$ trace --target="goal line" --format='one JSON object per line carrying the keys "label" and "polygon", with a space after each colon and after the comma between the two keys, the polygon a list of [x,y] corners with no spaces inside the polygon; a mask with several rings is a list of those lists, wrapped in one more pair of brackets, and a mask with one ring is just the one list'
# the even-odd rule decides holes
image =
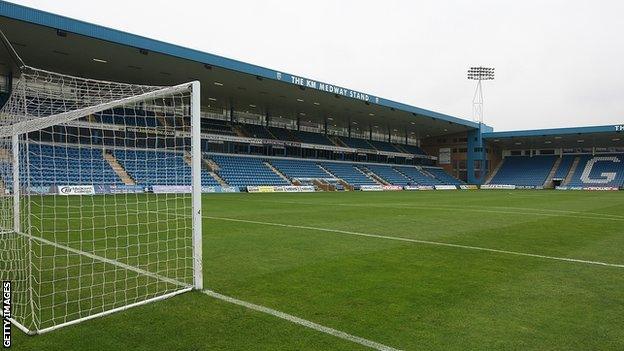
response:
{"label": "goal line", "polygon": [[30,335],[42,334],[86,321],[110,315],[111,314],[147,304],[153,302],[160,301],[193,290],[193,286],[149,271],[114,260],[73,248],[42,238],[19,232],[21,233],[14,233],[20,235],[32,240],[35,240],[43,244],[50,245],[56,248],[87,257],[91,259],[115,266],[143,275],[160,280],[164,282],[182,287],[182,289],[134,303],[94,314],[50,327],[34,331],[27,328],[15,320],[11,319],[12,323],[16,325],[22,331]]}

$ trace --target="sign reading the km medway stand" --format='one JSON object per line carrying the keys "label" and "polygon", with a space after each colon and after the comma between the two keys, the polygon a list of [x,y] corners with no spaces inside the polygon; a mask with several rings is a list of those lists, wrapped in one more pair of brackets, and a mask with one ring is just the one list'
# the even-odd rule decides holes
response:
{"label": "sign reading the km medway stand", "polygon": [[[308,79],[303,77],[291,76],[291,83],[304,87],[323,91],[347,97],[364,101],[369,102],[374,99],[370,95],[345,88]],[[282,79],[282,73],[277,73],[277,79],[280,80]],[[379,97],[374,97],[375,103],[379,103]]]}

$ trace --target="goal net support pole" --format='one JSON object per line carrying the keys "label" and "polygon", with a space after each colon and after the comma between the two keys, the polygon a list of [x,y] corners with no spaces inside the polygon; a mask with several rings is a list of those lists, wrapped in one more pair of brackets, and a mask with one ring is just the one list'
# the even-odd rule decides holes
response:
{"label": "goal net support pole", "polygon": [[[200,103],[200,83],[196,81],[171,87],[155,87],[84,79],[27,67],[19,79],[15,80],[12,94],[0,113],[0,211],[4,218],[0,218],[0,279],[15,281],[13,323],[27,334],[40,334],[170,297],[203,287],[202,262],[202,173]],[[189,165],[185,161],[186,153],[190,155]]]}
{"label": "goal net support pole", "polygon": [[200,82],[196,81],[192,83],[191,108],[191,130],[192,174],[192,197],[193,217],[192,221],[193,235],[194,287],[198,290],[203,290],[202,233],[202,205],[201,196],[202,192],[201,175],[202,154],[201,153],[201,107],[200,103],[201,97]]}

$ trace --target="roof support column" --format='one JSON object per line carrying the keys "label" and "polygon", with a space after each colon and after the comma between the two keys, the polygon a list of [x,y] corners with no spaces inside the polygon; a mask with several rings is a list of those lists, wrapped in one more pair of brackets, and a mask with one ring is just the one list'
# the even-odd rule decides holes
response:
{"label": "roof support column", "polygon": [[372,140],[372,126],[373,125],[369,124],[369,140]]}
{"label": "roof support column", "polygon": [[296,123],[297,131],[300,131],[301,122],[300,120],[300,116],[297,116]]}
{"label": "roof support column", "polygon": [[270,117],[268,109],[265,113],[265,126],[268,127],[269,127],[269,125]]}
{"label": "roof support column", "polygon": [[351,138],[351,119],[349,119],[348,122],[348,137]]}
{"label": "roof support column", "polygon": [[487,174],[488,165],[487,164],[487,154],[486,156],[482,135],[482,124],[479,122],[479,128],[468,131],[467,136],[467,146],[468,150],[467,157],[467,179],[469,184],[482,184]]}
{"label": "roof support column", "polygon": [[230,112],[230,122],[234,122],[234,108],[232,103],[230,106],[229,114]]}
{"label": "roof support column", "polygon": [[324,117],[324,134],[327,135],[328,124],[327,121],[327,117]]}

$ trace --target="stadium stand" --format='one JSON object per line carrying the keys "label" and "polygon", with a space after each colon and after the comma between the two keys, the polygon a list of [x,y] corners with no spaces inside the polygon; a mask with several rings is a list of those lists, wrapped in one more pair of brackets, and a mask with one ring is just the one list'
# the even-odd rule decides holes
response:
{"label": "stadium stand", "polygon": [[290,185],[290,183],[280,177],[267,166],[261,158],[238,156],[214,155],[204,155],[205,158],[208,158],[215,162],[220,168],[217,172],[230,186],[258,186],[265,185],[269,186]]}
{"label": "stadium stand", "polygon": [[365,149],[374,149],[374,148],[367,140],[363,139],[355,138],[343,137],[339,137],[340,140],[347,146],[352,148]]}
{"label": "stadium stand", "polygon": [[[117,160],[131,177],[136,181],[137,185],[191,185],[191,167],[180,157],[172,152],[148,150],[118,149],[112,152]],[[220,184],[205,170],[201,170],[202,186],[217,186]],[[176,169],[175,177],[172,177],[171,170]],[[149,170],[146,170],[145,163],[151,166]]]}
{"label": "stadium stand", "polygon": [[315,162],[307,161],[303,161],[295,159],[290,160],[284,159],[273,159],[268,162],[290,179],[299,179],[332,178],[334,177],[321,169]]}
{"label": "stadium stand", "polygon": [[[202,132],[209,133],[213,133],[229,135],[236,135],[235,131],[233,130],[231,125],[229,122],[220,120],[203,118],[201,121],[201,126]],[[190,121],[186,124],[190,126]]]}
{"label": "stadium stand", "polygon": [[[624,154],[611,154],[607,155],[596,155],[598,156],[586,155],[580,156],[580,161],[575,171],[571,181],[567,186],[574,187],[613,187],[615,188],[624,187]],[[589,162],[593,162],[591,169],[587,167]]]}
{"label": "stadium stand", "polygon": [[434,175],[442,184],[447,185],[461,185],[465,184],[465,183],[453,177],[440,168],[430,168],[428,167],[423,169],[427,170],[426,171]]}
{"label": "stadium stand", "polygon": [[268,131],[266,127],[261,125],[244,124],[240,126],[248,137],[263,139],[275,139],[275,137]]}
{"label": "stadium stand", "polygon": [[412,180],[403,174],[399,172],[392,167],[388,165],[366,165],[362,167],[371,171],[381,178],[385,181],[393,185],[398,185],[405,186],[411,184]]}
{"label": "stadium stand", "polygon": [[[66,168],[82,168],[84,174],[102,174],[86,180],[79,178],[78,173],[58,174],[56,178],[41,171],[41,178],[36,185],[81,184],[128,184],[128,179],[139,185],[189,185],[191,168],[183,158],[171,156],[170,151],[156,151],[162,146],[157,139],[150,139],[139,131],[114,132],[94,129],[90,137],[82,137],[77,127],[69,127],[42,132],[39,138],[43,143],[52,142],[51,136],[60,137],[69,143],[102,144],[110,146],[110,153],[119,164],[121,172],[105,160],[107,156],[102,150],[93,150],[93,155],[83,157],[72,154]],[[239,149],[237,154],[205,154],[206,158],[215,162],[219,169],[214,169],[216,180],[208,169],[202,169],[202,186],[230,185],[235,186],[276,185],[290,185],[289,179],[326,179],[337,178],[353,186],[387,184],[398,185],[408,185],[461,184],[445,172],[430,174],[413,166],[400,166],[381,163],[377,164],[342,161],[300,160],[295,157],[286,159],[264,156],[253,157],[236,156],[245,151]],[[285,140],[336,146],[326,134],[250,124],[236,124],[236,128],[228,121],[203,118],[202,131],[216,134],[249,136],[254,138]],[[86,122],[137,126],[148,128],[170,123],[180,123],[142,110],[117,109],[96,114],[88,118]],[[345,145],[356,148],[397,152],[423,153],[421,148],[411,145],[396,145],[386,142],[355,138],[339,137]],[[79,159],[90,160],[104,160],[91,166],[69,163]],[[183,168],[183,176],[173,180],[167,169]],[[88,152],[87,148],[77,145],[75,151]],[[144,169],[146,163],[154,166],[150,173]],[[53,152],[44,148],[44,160]],[[205,140],[202,144],[205,152],[210,151]],[[344,185],[334,182],[334,188],[341,189]],[[176,143],[184,144],[186,140],[176,139]],[[44,168],[44,162],[37,167]],[[4,184],[9,184],[10,180],[5,180]]]}
{"label": "stadium stand", "polygon": [[157,118],[151,113],[145,111],[119,108],[106,111],[94,115],[94,122],[98,123],[127,125],[141,127],[155,127],[159,125]]}
{"label": "stadium stand", "polygon": [[123,185],[122,181],[110,166],[104,159],[102,150],[94,148],[54,146],[36,143],[29,143],[29,157],[30,165],[29,169],[31,178],[31,186],[78,185]]}
{"label": "stadium stand", "polygon": [[387,142],[372,140],[367,141],[376,149],[380,151],[395,152],[395,153],[402,152],[396,148],[393,144]]}
{"label": "stadium stand", "polygon": [[411,166],[398,166],[394,168],[396,170],[410,179],[413,185],[423,185],[428,186],[437,185],[441,185],[442,183],[441,181],[431,176],[426,175],[422,171],[415,167]]}
{"label": "stadium stand", "polygon": [[379,183],[364,174],[353,164],[348,163],[328,162],[322,162],[319,164],[337,178],[339,178],[350,184],[355,186],[368,185],[379,185]]}
{"label": "stadium stand", "polygon": [[401,144],[400,147],[401,148],[407,152],[412,154],[419,155],[426,155],[426,153],[419,147],[415,145],[405,144]]}
{"label": "stadium stand", "polygon": [[334,144],[325,134],[308,132],[304,131],[293,131],[293,133],[298,140],[305,143],[324,145],[329,145],[334,146]]}
{"label": "stadium stand", "polygon": [[275,139],[287,141],[298,141],[293,134],[291,130],[286,129],[282,128],[271,127],[267,127],[268,131],[273,135],[275,136]]}
{"label": "stadium stand", "polygon": [[572,166],[574,160],[574,156],[570,155],[567,155],[563,156],[559,165],[553,177],[553,179],[561,180],[565,179],[569,172]]}
{"label": "stadium stand", "polygon": [[505,158],[501,167],[497,173],[488,184],[499,184],[523,186],[542,186],[546,180],[555,163],[556,156],[547,155],[545,156],[510,156]]}

